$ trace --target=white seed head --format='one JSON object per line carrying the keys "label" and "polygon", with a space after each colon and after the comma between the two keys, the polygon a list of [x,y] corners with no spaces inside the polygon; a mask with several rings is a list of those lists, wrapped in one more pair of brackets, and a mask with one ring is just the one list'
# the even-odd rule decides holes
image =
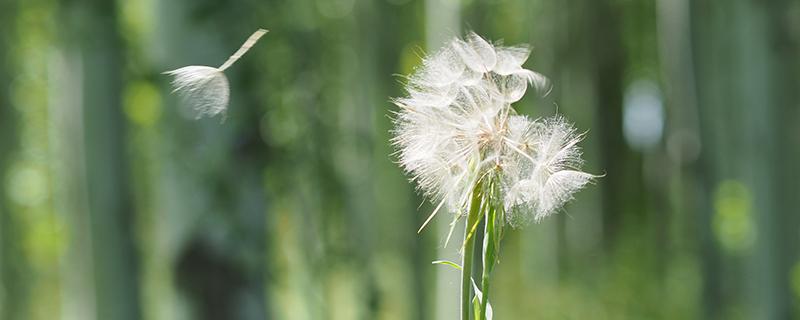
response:
{"label": "white seed head", "polygon": [[229,99],[229,86],[227,78],[223,72],[217,68],[204,66],[189,66],[166,72],[164,73],[174,77],[172,84],[174,88],[173,92],[177,92],[182,99],[185,105],[191,107],[195,118],[198,119],[204,116],[214,116],[225,111],[227,107]]}
{"label": "white seed head", "polygon": [[522,212],[506,215],[511,221],[538,220],[554,212],[572,197],[573,193],[590,181],[595,176],[578,171],[581,164],[580,150],[576,144],[582,137],[560,117],[550,119],[533,121],[524,116],[517,115],[511,104],[522,99],[529,85],[544,94],[549,88],[549,81],[540,74],[522,67],[531,51],[525,46],[511,47],[495,46],[474,33],[469,33],[465,39],[455,39],[438,51],[424,58],[423,62],[406,81],[407,96],[392,100],[401,109],[396,113],[393,143],[396,147],[400,165],[410,176],[422,193],[454,210],[467,207],[468,198],[476,181],[489,174],[497,174],[500,178],[505,208],[511,212]]}

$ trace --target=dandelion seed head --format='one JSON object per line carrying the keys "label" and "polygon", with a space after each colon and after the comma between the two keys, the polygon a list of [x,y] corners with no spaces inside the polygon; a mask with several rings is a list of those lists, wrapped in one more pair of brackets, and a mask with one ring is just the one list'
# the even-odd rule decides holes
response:
{"label": "dandelion seed head", "polygon": [[591,181],[595,176],[579,171],[582,164],[580,148],[576,145],[582,138],[561,116],[536,121],[517,114],[512,105],[524,96],[528,88],[532,87],[540,93],[546,93],[549,88],[547,77],[522,67],[531,52],[527,46],[506,47],[492,44],[474,33],[470,33],[463,39],[455,39],[439,50],[424,58],[423,62],[407,80],[406,86],[407,96],[392,100],[400,109],[394,118],[393,143],[397,149],[399,163],[424,195],[447,206],[451,211],[466,208],[473,187],[478,180],[490,174],[501,178],[502,204],[508,213],[507,217],[512,224],[520,224],[524,221],[537,221],[551,214],[572,198],[572,194]]}
{"label": "dandelion seed head", "polygon": [[166,72],[164,73],[174,77],[172,84],[174,88],[174,92],[177,92],[184,102],[185,105],[191,107],[194,115],[198,119],[204,116],[214,116],[225,111],[227,107],[229,99],[229,86],[227,78],[223,72],[217,68],[204,66],[189,66]]}

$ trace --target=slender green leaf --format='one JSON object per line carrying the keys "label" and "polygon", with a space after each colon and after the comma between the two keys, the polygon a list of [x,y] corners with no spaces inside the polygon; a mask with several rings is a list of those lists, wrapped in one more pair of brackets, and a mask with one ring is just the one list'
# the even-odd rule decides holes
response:
{"label": "slender green leaf", "polygon": [[432,264],[437,265],[435,264],[444,265],[450,266],[460,271],[464,269],[461,266],[454,262],[446,260],[435,260],[437,261],[432,261]]}

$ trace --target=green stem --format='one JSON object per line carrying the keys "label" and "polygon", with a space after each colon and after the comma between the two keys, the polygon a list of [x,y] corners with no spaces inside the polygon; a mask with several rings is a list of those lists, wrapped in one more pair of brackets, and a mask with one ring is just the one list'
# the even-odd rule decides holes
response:
{"label": "green stem", "polygon": [[484,234],[483,263],[482,278],[481,288],[483,296],[481,303],[480,316],[480,320],[486,320],[486,313],[489,297],[490,274],[493,269],[495,261],[495,235],[495,224],[496,210],[493,205],[489,204],[488,212],[486,215]]}
{"label": "green stem", "polygon": [[469,320],[471,301],[470,299],[472,290],[471,285],[471,278],[475,239],[474,235],[470,236],[471,229],[480,217],[480,213],[482,198],[481,186],[482,184],[479,180],[473,189],[471,202],[465,228],[462,267],[461,292],[461,320]]}

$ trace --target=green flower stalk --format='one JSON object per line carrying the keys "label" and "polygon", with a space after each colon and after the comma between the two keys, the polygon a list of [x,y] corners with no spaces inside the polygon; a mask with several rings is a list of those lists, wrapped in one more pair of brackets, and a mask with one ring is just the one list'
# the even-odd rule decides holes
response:
{"label": "green flower stalk", "polygon": [[[407,96],[392,100],[399,108],[394,119],[393,140],[401,166],[411,177],[420,191],[437,205],[420,230],[443,208],[454,213],[451,233],[458,220],[465,218],[465,233],[462,248],[463,259],[461,267],[451,262],[441,262],[458,268],[462,271],[461,296],[462,320],[470,320],[470,309],[475,319],[492,319],[492,310],[489,302],[490,276],[497,261],[503,232],[507,225],[520,226],[531,221],[538,221],[558,211],[573,195],[597,176],[580,171],[583,162],[578,144],[584,137],[560,116],[534,120],[518,114],[511,104],[521,99],[530,85],[544,95],[549,91],[549,81],[541,74],[521,67],[531,53],[527,46],[508,47],[493,45],[474,33],[469,33],[465,39],[455,39],[438,51],[426,57],[423,62],[406,81]],[[483,266],[479,287],[473,280],[473,253],[478,231],[483,235],[481,258]]]}

